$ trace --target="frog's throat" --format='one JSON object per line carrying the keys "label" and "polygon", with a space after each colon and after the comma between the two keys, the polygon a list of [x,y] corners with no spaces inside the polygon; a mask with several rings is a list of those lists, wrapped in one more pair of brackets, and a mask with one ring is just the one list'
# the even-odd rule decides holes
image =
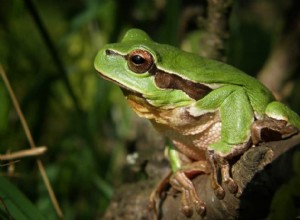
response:
{"label": "frog's throat", "polygon": [[166,121],[160,116],[162,112],[166,111],[165,109],[161,109],[157,107],[152,106],[141,94],[135,93],[131,91],[124,89],[122,89],[123,92],[129,105],[139,116],[150,120],[155,120],[160,122],[158,123],[166,123]]}

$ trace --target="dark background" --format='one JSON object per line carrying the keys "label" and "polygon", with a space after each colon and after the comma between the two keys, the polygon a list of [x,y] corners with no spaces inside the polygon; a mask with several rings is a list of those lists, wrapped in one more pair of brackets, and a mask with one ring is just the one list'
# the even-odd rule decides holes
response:
{"label": "dark background", "polygon": [[[154,1],[126,0],[45,1],[0,0],[0,61],[7,73],[19,101],[37,145],[47,145],[48,151],[42,158],[47,172],[64,213],[66,219],[96,219],[102,217],[116,188],[125,181],[145,178],[144,174],[131,177],[126,159],[127,153],[134,153],[137,143],[142,143],[146,135],[151,140],[154,131],[148,129],[148,124],[137,118],[128,107],[118,87],[98,77],[93,65],[96,53],[105,43],[118,41],[128,28],[136,27],[147,31],[152,38],[158,42],[171,44],[196,53],[201,51],[201,39],[206,27],[207,1],[158,0]],[[235,0],[233,4],[231,15],[228,20],[229,30],[224,46],[225,61],[254,76],[263,73],[267,64],[275,50],[287,41],[293,49],[282,53],[288,57],[286,62],[289,68],[285,68],[279,81],[279,86],[275,91],[278,97],[299,113],[300,109],[299,95],[300,85],[299,62],[293,60],[299,58],[299,46],[287,37],[295,33],[299,35],[300,23],[296,0]],[[33,158],[26,158],[16,163],[13,171],[8,172],[8,166],[0,166],[1,175],[8,176],[49,220],[57,218]],[[0,80],[0,154],[29,148],[28,142],[2,80]],[[300,184],[299,153],[294,157],[295,178],[286,182],[282,195],[286,195]],[[287,204],[297,210],[293,204],[295,195],[299,199],[300,194],[299,189],[293,197],[279,197],[273,205],[279,209]],[[145,140],[144,147],[153,147]],[[40,20],[36,20],[34,12],[38,14]],[[290,59],[289,53],[296,54]]]}

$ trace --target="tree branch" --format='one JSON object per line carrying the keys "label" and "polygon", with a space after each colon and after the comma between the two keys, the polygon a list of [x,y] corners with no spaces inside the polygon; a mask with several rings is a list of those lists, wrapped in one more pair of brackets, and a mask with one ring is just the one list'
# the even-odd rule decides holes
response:
{"label": "tree branch", "polygon": [[[291,161],[292,149],[296,149],[296,146],[300,144],[300,134],[289,139],[275,142],[265,143],[257,147],[249,149],[233,166],[232,172],[233,177],[239,187],[239,192],[235,195],[230,194],[225,187],[226,195],[223,200],[218,200],[214,194],[210,183],[210,179],[209,175],[200,175],[192,180],[197,189],[200,196],[205,202],[207,207],[206,219],[261,219],[267,216],[272,198],[277,189],[288,179],[292,172],[287,172],[291,166]],[[147,180],[136,183],[121,186],[117,191],[113,200],[105,215],[104,219],[153,219],[153,212],[149,211],[148,206],[148,202],[149,196],[157,181],[157,177],[150,176]],[[166,198],[160,204],[160,214],[159,219],[188,219],[180,212],[180,193],[175,192],[171,187],[166,193]],[[284,174],[277,172],[284,162],[286,165]],[[194,214],[191,219],[199,219],[198,215]]]}
{"label": "tree branch", "polygon": [[228,38],[229,34],[228,32],[229,28],[229,16],[231,11],[232,5],[233,0],[208,0],[208,6],[207,10],[208,12],[206,24],[206,32],[203,38],[201,38],[201,44],[200,42],[201,47],[199,52],[199,56],[200,55],[207,58],[225,61],[225,54],[224,56],[225,47],[224,49],[225,42]]}

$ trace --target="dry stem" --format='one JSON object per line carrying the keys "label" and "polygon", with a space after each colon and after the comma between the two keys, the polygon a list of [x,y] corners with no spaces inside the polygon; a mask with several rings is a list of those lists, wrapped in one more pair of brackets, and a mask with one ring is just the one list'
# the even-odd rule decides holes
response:
{"label": "dry stem", "polygon": [[[8,79],[4,70],[4,69],[0,63],[0,73],[3,79],[15,108],[19,117],[24,130],[27,138],[29,142],[31,149],[36,149],[36,146],[31,134],[31,133],[26,120],[22,112],[16,97]],[[40,159],[36,159],[39,171],[45,184],[48,191],[49,195],[57,214],[60,218],[63,218],[63,214],[57,200],[49,180],[42,162]]]}
{"label": "dry stem", "polygon": [[10,153],[3,155],[0,154],[0,160],[12,160],[26,157],[35,156],[39,156],[43,154],[47,151],[47,147],[45,146],[41,146],[33,149],[23,150],[18,151],[13,153]]}

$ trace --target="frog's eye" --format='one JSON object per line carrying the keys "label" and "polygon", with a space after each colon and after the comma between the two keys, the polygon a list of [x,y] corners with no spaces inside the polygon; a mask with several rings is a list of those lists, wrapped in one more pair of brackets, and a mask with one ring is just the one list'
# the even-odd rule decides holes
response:
{"label": "frog's eye", "polygon": [[129,53],[127,59],[128,57],[127,62],[130,69],[131,70],[136,73],[144,73],[148,71],[152,67],[153,63],[153,58],[151,54],[144,50],[138,49]]}

